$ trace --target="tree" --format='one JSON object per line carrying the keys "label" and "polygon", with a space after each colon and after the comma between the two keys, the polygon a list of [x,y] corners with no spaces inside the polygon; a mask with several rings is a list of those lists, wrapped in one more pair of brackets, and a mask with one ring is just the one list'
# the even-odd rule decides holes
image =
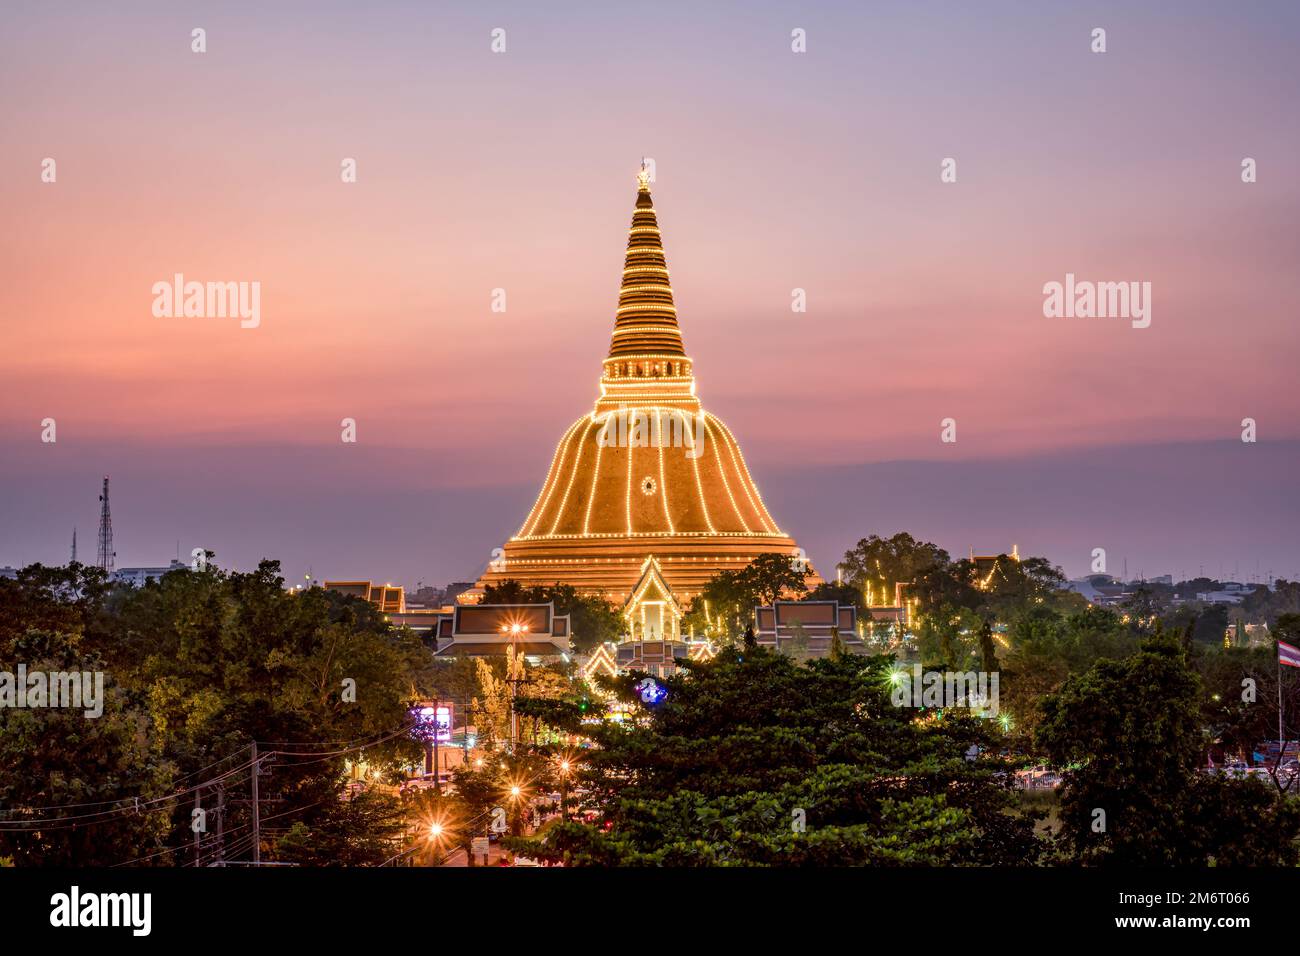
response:
{"label": "tree", "polygon": [[460,766],[452,773],[452,786],[458,810],[453,827],[453,833],[466,853],[469,861],[473,866],[471,846],[473,837],[487,835],[492,821],[492,812],[498,806],[504,807],[507,788],[500,760],[486,760],[480,767]]}
{"label": "tree", "polygon": [[34,630],[8,642],[0,653],[0,660],[25,662],[28,674],[59,672],[100,673],[104,682],[100,716],[87,716],[86,710],[55,707],[19,708],[0,706],[0,856],[11,856],[16,865],[68,866],[73,865],[104,866],[146,856],[159,850],[168,827],[167,813],[138,813],[135,801],[167,811],[177,805],[168,801],[175,769],[149,737],[149,717],[112,678],[96,655],[86,653],[76,635]]}
{"label": "tree", "polygon": [[888,539],[883,539],[874,534],[859,541],[854,548],[846,552],[839,566],[844,580],[860,592],[870,587],[873,593],[886,595],[886,603],[893,600],[895,584],[911,585],[922,573],[947,567],[952,561],[946,551],[931,543],[918,541],[909,534],[901,532]]}
{"label": "tree", "polygon": [[857,607],[860,612],[864,610],[866,605],[864,592],[848,584],[834,581],[823,581],[815,587],[807,592],[803,599],[809,601],[838,601],[841,605]]}
{"label": "tree", "polygon": [[684,620],[685,628],[728,644],[733,643],[754,618],[754,607],[771,605],[776,599],[800,597],[806,590],[805,573],[789,555],[767,553],[758,556],[743,569],[719,571],[707,582],[693,601]]}
{"label": "tree", "polygon": [[[365,761],[382,774],[419,760],[419,746],[403,732],[408,704],[428,691],[414,681],[428,653],[408,630],[392,630],[365,602],[316,589],[288,593],[276,562],[263,562],[250,574],[229,573],[210,565],[205,571],[175,571],[141,588],[103,585],[102,574],[75,565],[65,569],[26,568],[13,582],[0,582],[0,641],[8,659],[61,662],[69,669],[104,671],[108,701],[102,718],[72,722],[70,713],[53,709],[0,714],[0,722],[18,718],[0,744],[8,747],[0,786],[10,801],[54,817],[75,817],[75,803],[124,799],[134,808],[81,824],[4,835],[16,858],[29,862],[118,862],[144,857],[159,865],[189,857],[195,786],[222,774],[226,790],[237,792],[250,784],[249,747],[252,740],[264,742],[261,796],[277,802],[277,814],[285,827],[301,822],[308,832],[320,832],[342,790],[344,760],[360,756],[360,748],[339,747],[339,742],[367,742]],[[233,800],[228,802],[225,830],[230,837],[251,830],[250,808]],[[202,808],[213,809],[216,787],[198,790]],[[57,632],[33,630],[32,623],[57,623]],[[266,854],[276,851],[269,829]]]}
{"label": "tree", "polygon": [[398,854],[402,848],[403,838],[410,825],[405,808],[397,797],[377,790],[367,790],[347,800],[331,800],[311,824],[296,821],[276,843],[277,860],[313,866],[376,866]]}
{"label": "tree", "polygon": [[1024,864],[1038,853],[1030,817],[1014,812],[1006,762],[996,756],[1000,733],[995,723],[949,711],[941,717],[894,706],[889,696],[891,658],[850,655],[798,664],[784,655],[753,648],[725,651],[711,663],[686,663],[687,672],[665,679],[666,699],[654,707],[641,702],[630,681],[616,685],[617,693],[641,714],[627,725],[605,724],[588,731],[596,746],[584,751],[579,773],[585,811],[596,814],[595,823],[558,823],[527,852],[574,865],[829,865]]}
{"label": "tree", "polygon": [[1243,601],[1241,606],[1243,611],[1250,616],[1251,621],[1267,624],[1272,630],[1283,614],[1300,614],[1300,583],[1280,578],[1275,581],[1272,589],[1262,585],[1256,587]]}
{"label": "tree", "polygon": [[724,644],[732,643],[752,618],[757,599],[747,588],[738,571],[722,570],[707,581],[692,601],[683,621],[683,627],[688,631]]}
{"label": "tree", "polygon": [[805,572],[795,559],[783,554],[765,553],[759,555],[740,571],[739,580],[741,588],[759,604],[768,605],[785,596],[797,596],[806,591]]}
{"label": "tree", "polygon": [[1015,716],[1016,731],[1026,745],[1031,743],[1041,715],[1039,704],[1044,697],[1057,691],[1071,674],[1084,672],[1100,659],[1117,659],[1129,656],[1137,650],[1140,637],[1135,625],[1125,622],[1117,612],[1107,608],[1090,606],[1075,614],[1066,614],[1042,605],[1027,609],[1008,627],[1006,638],[1009,646],[999,661],[1001,708]]}
{"label": "tree", "polygon": [[1144,642],[1137,654],[1123,660],[1104,660],[1069,680],[1043,703],[1044,718],[1037,738],[1055,765],[1068,767],[1063,785],[1060,844],[1065,857],[1084,863],[1147,866],[1235,864],[1243,863],[1243,847],[1248,847],[1254,864],[1295,865],[1300,859],[1300,805],[1288,798],[1274,799],[1259,781],[1210,777],[1198,771],[1206,741],[1200,718],[1201,682],[1189,665],[1180,639],[1160,634]]}

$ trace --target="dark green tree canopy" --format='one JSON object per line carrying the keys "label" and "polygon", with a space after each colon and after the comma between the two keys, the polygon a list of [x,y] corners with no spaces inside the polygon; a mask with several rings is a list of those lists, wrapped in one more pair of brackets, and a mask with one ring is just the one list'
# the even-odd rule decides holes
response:
{"label": "dark green tree canopy", "polygon": [[635,674],[616,687],[642,714],[633,725],[586,728],[596,746],[583,752],[580,779],[593,823],[571,823],[551,829],[539,853],[574,864],[685,865],[1022,864],[1034,860],[1037,848],[1030,817],[1012,812],[1007,765],[997,756],[999,733],[995,722],[951,714],[921,719],[916,709],[895,707],[889,696],[890,659],[844,655],[800,665],[785,656],[760,650],[728,650],[709,664],[691,664],[688,673],[666,679],[666,700],[652,708],[638,703]]}

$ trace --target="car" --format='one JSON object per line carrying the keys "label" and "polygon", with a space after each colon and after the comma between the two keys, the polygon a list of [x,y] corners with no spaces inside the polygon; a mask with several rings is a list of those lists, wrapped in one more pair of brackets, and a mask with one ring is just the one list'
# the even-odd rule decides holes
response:
{"label": "car", "polygon": [[[404,794],[409,792],[432,789],[437,789],[438,783],[434,775],[430,773],[413,777],[405,781],[400,785],[399,792]],[[442,786],[444,792],[450,787],[450,777],[445,773],[440,774]]]}

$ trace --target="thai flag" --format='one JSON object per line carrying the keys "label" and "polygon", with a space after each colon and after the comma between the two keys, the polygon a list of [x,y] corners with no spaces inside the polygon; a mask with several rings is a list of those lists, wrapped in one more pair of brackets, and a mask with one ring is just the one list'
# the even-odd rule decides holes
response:
{"label": "thai flag", "polygon": [[1279,640],[1278,644],[1279,664],[1294,667],[1300,667],[1300,649],[1294,646]]}

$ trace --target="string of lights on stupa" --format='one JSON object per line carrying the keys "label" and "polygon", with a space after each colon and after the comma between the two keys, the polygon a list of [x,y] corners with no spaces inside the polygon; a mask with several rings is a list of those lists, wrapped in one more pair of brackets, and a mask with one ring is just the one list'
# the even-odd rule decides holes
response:
{"label": "string of lights on stupa", "polygon": [[[612,331],[600,374],[598,395],[591,411],[569,425],[554,448],[548,473],[523,523],[482,578],[479,585],[511,579],[530,584],[569,583],[583,591],[627,595],[635,582],[634,571],[648,556],[657,558],[678,596],[696,593],[717,570],[742,568],[761,554],[803,555],[772,518],[735,437],[725,423],[704,409],[698,396],[694,365],[683,345],[658,215],[651,197],[648,169],[639,174]],[[810,570],[810,584],[821,580]],[[666,422],[673,422],[670,442]]]}

